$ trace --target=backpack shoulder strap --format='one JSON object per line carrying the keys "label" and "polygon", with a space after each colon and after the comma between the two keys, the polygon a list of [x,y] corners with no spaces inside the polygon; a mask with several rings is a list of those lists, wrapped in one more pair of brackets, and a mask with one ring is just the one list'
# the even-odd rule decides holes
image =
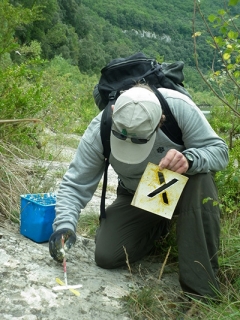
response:
{"label": "backpack shoulder strap", "polygon": [[106,218],[105,205],[106,192],[107,184],[107,175],[109,163],[110,149],[110,137],[112,122],[112,109],[111,107],[114,102],[112,101],[114,100],[110,100],[108,104],[103,111],[100,126],[100,131],[103,148],[103,152],[105,159],[105,165],[103,183],[101,199],[100,210],[100,219],[102,218]]}
{"label": "backpack shoulder strap", "polygon": [[166,100],[160,92],[155,86],[150,86],[152,90],[155,94],[159,100],[162,107],[163,113],[165,115],[166,119],[162,125],[160,129],[165,133],[170,140],[177,144],[182,145],[183,145],[182,134],[181,129],[180,129],[176,120],[172,113]]}
{"label": "backpack shoulder strap", "polygon": [[101,121],[100,127],[100,131],[103,148],[103,153],[105,157],[105,159],[108,159],[110,154],[110,137],[112,122],[112,105],[114,104],[114,100],[110,100],[109,102],[103,111]]}

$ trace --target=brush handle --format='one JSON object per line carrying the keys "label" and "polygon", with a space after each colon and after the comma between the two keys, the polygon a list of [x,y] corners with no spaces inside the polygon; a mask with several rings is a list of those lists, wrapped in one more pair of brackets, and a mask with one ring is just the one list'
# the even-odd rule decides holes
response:
{"label": "brush handle", "polygon": [[64,257],[63,261],[63,265],[64,277],[65,285],[67,286],[68,285],[67,278],[67,269],[66,262],[66,258]]}

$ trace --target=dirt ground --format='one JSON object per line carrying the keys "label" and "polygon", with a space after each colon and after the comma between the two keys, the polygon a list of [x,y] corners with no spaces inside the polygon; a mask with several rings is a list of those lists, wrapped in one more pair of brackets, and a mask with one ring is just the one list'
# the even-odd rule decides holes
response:
{"label": "dirt ground", "polygon": [[[81,288],[77,289],[80,295],[76,295],[69,290],[54,291],[54,287],[59,286],[55,278],[59,278],[64,282],[63,268],[62,264],[56,262],[49,256],[48,243],[36,243],[20,234],[18,224],[14,224],[8,221],[2,221],[0,225],[0,316],[0,320],[70,320],[74,319],[89,320],[125,320],[132,319],[130,315],[126,310],[122,298],[134,290],[138,290],[158,284],[162,288],[161,294],[158,298],[162,310],[159,315],[159,319],[173,319],[168,311],[168,307],[177,299],[181,291],[178,281],[178,274],[167,266],[164,270],[161,280],[158,280],[163,261],[154,260],[148,257],[131,266],[131,272],[127,266],[116,270],[105,270],[97,267],[94,261],[94,241],[78,235],[76,244],[67,255],[67,267],[68,285],[75,285],[82,284]],[[89,210],[99,212],[100,196],[100,190],[97,190],[92,200],[82,214],[87,214]],[[116,187],[117,181],[114,171],[110,169],[109,176],[109,186]],[[108,191],[107,204],[112,202],[115,195]]]}

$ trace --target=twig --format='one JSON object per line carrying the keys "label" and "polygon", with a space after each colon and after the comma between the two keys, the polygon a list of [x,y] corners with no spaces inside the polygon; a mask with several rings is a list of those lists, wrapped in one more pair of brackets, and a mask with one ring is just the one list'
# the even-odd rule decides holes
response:
{"label": "twig", "polygon": [[25,118],[27,119],[14,119],[0,120],[0,124],[12,124],[24,122],[32,122],[36,123],[37,122],[41,122],[41,120],[39,119],[29,119]]}
{"label": "twig", "polygon": [[[210,85],[206,78],[201,71],[198,62],[197,48],[196,35],[195,29],[196,15],[197,9],[199,13],[207,29],[207,30],[211,37],[214,43],[215,47],[218,51],[218,52],[222,52],[221,51],[218,45],[215,40],[215,38],[211,31],[207,22],[203,14],[197,1],[198,0],[195,0],[194,3],[193,23],[192,24],[193,34],[194,54],[195,62],[197,71],[198,71],[202,79],[209,88],[220,101],[231,109],[236,116],[240,117],[240,113],[230,105],[230,103],[223,97],[221,97],[213,87],[214,86]],[[229,72],[229,71],[223,58],[222,54],[220,54],[220,57],[225,67],[225,69],[230,80],[234,83],[237,88],[239,88],[238,84]]]}
{"label": "twig", "polygon": [[126,261],[130,274],[132,275],[131,267],[129,262],[127,250],[126,252],[126,249],[124,245],[123,247],[126,257]]}
{"label": "twig", "polygon": [[166,264],[171,250],[171,245],[168,250],[167,254],[160,270],[160,271],[158,279],[161,280],[162,275]]}

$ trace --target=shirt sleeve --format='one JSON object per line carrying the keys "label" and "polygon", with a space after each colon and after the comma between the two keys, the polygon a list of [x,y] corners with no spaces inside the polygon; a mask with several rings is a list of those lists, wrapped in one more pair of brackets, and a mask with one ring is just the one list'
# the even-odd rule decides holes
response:
{"label": "shirt sleeve", "polygon": [[103,154],[103,149],[100,134],[100,118],[96,117],[90,124],[83,136],[76,151],[75,156],[64,176],[57,195],[56,208],[56,216],[53,225],[53,231],[63,228],[69,228],[75,232],[81,210],[84,208],[91,199],[99,183],[103,174],[105,162]]}
{"label": "shirt sleeve", "polygon": [[170,96],[166,96],[166,99],[172,112],[175,117],[182,132],[182,137],[184,144],[184,149],[183,154],[187,152],[192,154],[194,160],[192,166],[187,173],[192,175],[192,174],[212,172],[216,172],[224,169],[227,165],[229,160],[228,147],[225,141],[217,135],[202,112],[191,99],[180,93],[172,91]]}

